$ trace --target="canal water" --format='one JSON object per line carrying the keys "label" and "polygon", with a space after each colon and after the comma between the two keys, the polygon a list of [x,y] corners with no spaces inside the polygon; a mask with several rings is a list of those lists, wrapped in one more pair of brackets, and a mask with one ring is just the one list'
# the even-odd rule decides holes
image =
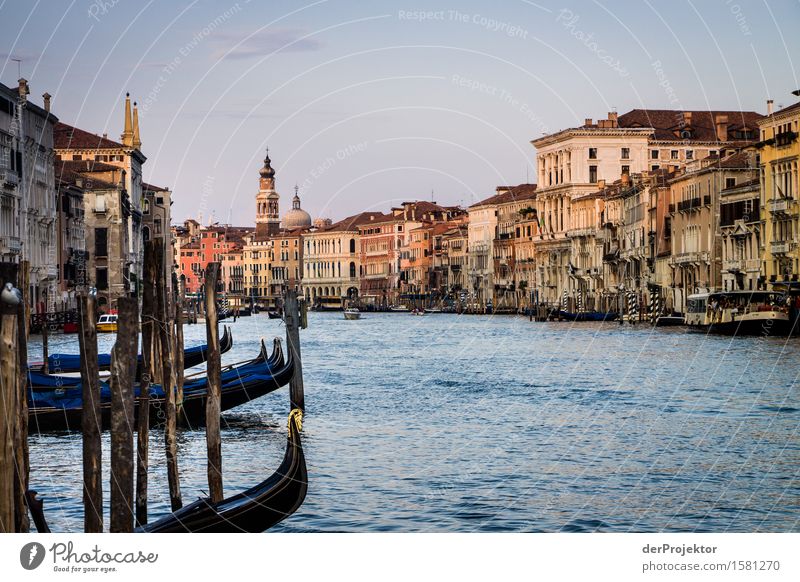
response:
{"label": "canal water", "polygon": [[[640,325],[577,323],[533,323],[522,317],[432,314],[418,318],[405,313],[365,314],[360,321],[345,321],[340,313],[311,313],[302,340],[307,409],[302,436],[309,469],[309,496],[297,513],[270,531],[299,532],[454,531],[783,532],[800,530],[800,398],[796,384],[800,367],[800,340],[719,337]],[[224,414],[223,459],[225,493],[229,496],[263,479],[279,465],[285,446],[288,387]],[[82,531],[80,434],[61,433],[31,436],[31,487],[41,492],[53,531]],[[207,491],[204,432],[200,430],[180,434],[179,459],[183,499],[189,503]],[[235,348],[223,356],[223,364],[249,359],[257,353],[259,339],[285,335],[281,322],[259,315],[231,322]],[[151,517],[155,518],[168,510],[162,431],[152,431]],[[187,347],[204,341],[205,326],[186,326]],[[51,349],[75,350],[75,336],[51,337]],[[114,336],[101,336],[101,351],[108,351]],[[41,355],[33,337],[31,360]],[[107,432],[104,436],[105,470],[109,448]]]}

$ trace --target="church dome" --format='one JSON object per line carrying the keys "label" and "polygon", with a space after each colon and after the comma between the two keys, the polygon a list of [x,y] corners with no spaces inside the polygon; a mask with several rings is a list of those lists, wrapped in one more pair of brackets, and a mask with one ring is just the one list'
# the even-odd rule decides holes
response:
{"label": "church dome", "polygon": [[311,216],[305,211],[301,209],[297,186],[295,186],[295,195],[292,204],[292,209],[285,214],[283,220],[283,229],[292,230],[300,228],[306,228],[311,227],[312,223]]}

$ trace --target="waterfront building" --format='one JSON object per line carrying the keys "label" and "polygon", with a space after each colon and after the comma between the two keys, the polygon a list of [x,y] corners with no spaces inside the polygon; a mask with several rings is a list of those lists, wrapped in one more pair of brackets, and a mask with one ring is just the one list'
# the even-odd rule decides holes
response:
{"label": "waterfront building", "polygon": [[56,228],[58,265],[58,294],[60,298],[60,310],[68,310],[77,308],[76,292],[88,290],[89,282],[87,270],[88,256],[86,249],[86,240],[83,177],[72,173],[68,174],[61,169],[62,162],[56,162],[55,172],[57,189],[57,224]]}
{"label": "waterfront building", "polygon": [[603,120],[586,119],[582,126],[564,130],[531,141],[537,150],[538,188],[536,208],[541,227],[537,245],[536,261],[539,267],[538,288],[540,300],[554,304],[560,301],[565,290],[572,296],[579,287],[579,281],[570,275],[575,269],[572,258],[572,244],[567,233],[571,228],[573,202],[598,190],[597,186],[600,181],[616,180],[621,176],[661,170],[673,171],[694,160],[717,154],[723,149],[741,147],[754,142],[756,135],[756,123],[762,116],[754,112],[710,111],[683,111],[636,109],[622,115],[612,112]]}
{"label": "waterfront building", "polygon": [[447,293],[460,311],[466,308],[467,292],[469,285],[469,238],[468,215],[464,215],[460,222],[450,223],[448,228],[441,236],[442,257],[441,259],[444,279],[442,285],[447,288]]}
{"label": "waterfront building", "polygon": [[722,153],[724,157],[714,156],[694,161],[669,182],[670,189],[671,241],[672,245],[670,263],[674,270],[672,298],[674,308],[680,312],[685,311],[686,297],[692,293],[711,292],[722,288],[722,236],[720,221],[721,191],[757,178],[755,154],[752,150],[730,154]]}
{"label": "waterfront building", "polygon": [[[270,267],[269,286],[270,305],[277,306],[282,302],[282,297],[287,290],[301,291],[302,252],[303,248],[302,240],[303,234],[309,227],[304,226],[292,229],[285,229],[271,238],[269,249],[269,263]],[[308,225],[311,222],[309,216]]]}
{"label": "waterfront building", "polygon": [[766,289],[761,273],[764,220],[761,214],[760,195],[760,180],[756,178],[738,183],[722,189],[720,193],[720,225],[722,244],[722,289],[727,291],[736,290],[753,290]]}
{"label": "waterfront building", "polygon": [[[761,207],[764,219],[763,260],[762,272],[769,283],[784,281],[796,282],[800,273],[800,247],[798,243],[800,211],[800,184],[798,180],[798,165],[800,161],[800,102],[775,112],[771,112],[772,106],[771,100],[768,104],[768,115],[759,122],[760,138],[758,149],[760,157]],[[800,95],[800,91],[795,91],[794,95]]]}
{"label": "waterfront building", "polygon": [[[142,166],[147,161],[142,152],[138,118],[138,110],[135,104],[132,112],[130,97],[126,94],[124,120],[124,128],[119,142],[108,139],[107,135],[99,136],[61,122],[57,123],[54,130],[55,149],[58,159],[65,161],[101,163],[121,170],[122,183],[126,194],[126,210],[118,218],[124,220],[127,234],[124,240],[126,247],[118,249],[119,255],[111,257],[111,270],[120,270],[126,286],[125,291],[138,296],[143,260],[142,233],[143,220],[142,205],[144,200]],[[91,214],[96,218],[97,228],[114,228],[110,224],[105,227],[99,224],[103,215],[101,198],[94,198],[99,205],[92,207],[86,207],[87,216]],[[115,175],[113,184],[117,184]]]}
{"label": "waterfront building", "polygon": [[360,286],[360,252],[359,227],[383,216],[381,212],[362,212],[322,228],[313,227],[303,235],[302,240],[302,284],[303,294],[310,305],[322,308],[341,308],[347,300],[358,299]]}
{"label": "waterfront building", "polygon": [[401,215],[390,213],[375,218],[358,226],[360,245],[361,275],[360,286],[361,301],[382,308],[397,304],[399,299],[400,259],[399,253],[404,239],[404,221]]}
{"label": "waterfront building", "polygon": [[115,310],[117,299],[134,293],[130,277],[130,234],[131,208],[129,194],[126,188],[126,171],[120,167],[92,160],[62,161],[56,163],[56,174],[60,180],[74,183],[83,190],[83,230],[85,238],[85,253],[82,258],[86,284],[97,289],[97,303],[100,313]]}
{"label": "waterfront building", "polygon": [[50,94],[43,94],[43,108],[27,99],[30,91],[27,79],[21,78],[16,89],[0,84],[0,197],[0,260],[8,262],[28,261],[30,266],[29,304],[34,312],[41,312],[61,295],[56,295],[59,262],[56,231],[57,197],[54,169],[54,128],[59,120],[50,113]]}
{"label": "waterfront building", "polygon": [[158,239],[162,241],[164,250],[164,276],[170,290],[172,286],[171,280],[177,264],[174,260],[174,252],[172,248],[172,237],[168,228],[171,223],[172,192],[167,188],[152,185],[142,182],[142,243],[152,239]]}

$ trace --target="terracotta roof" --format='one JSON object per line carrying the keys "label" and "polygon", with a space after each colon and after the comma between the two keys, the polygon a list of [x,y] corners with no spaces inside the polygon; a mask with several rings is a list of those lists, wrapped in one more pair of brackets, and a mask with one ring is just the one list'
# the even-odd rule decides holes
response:
{"label": "terracotta roof", "polygon": [[99,162],[87,161],[66,161],[56,160],[54,163],[54,173],[56,180],[68,184],[76,184],[79,179],[82,183],[82,188],[86,190],[105,189],[113,189],[118,188],[118,185],[102,179],[96,178],[93,174],[97,172],[116,171],[120,171],[120,168]]}
{"label": "terracotta roof", "polygon": [[[692,133],[689,141],[713,142],[717,141],[716,126],[716,116],[727,116],[727,127],[729,132],[739,129],[755,130],[757,122],[765,116],[756,112],[748,111],[691,111],[647,109],[634,109],[618,117],[618,124],[620,128],[651,127],[655,129],[654,139],[658,141],[684,141],[688,139],[680,136],[681,129],[689,129]],[[687,125],[685,114],[691,114],[690,121]],[[737,141],[729,134],[728,141]]]}
{"label": "terracotta roof", "polygon": [[168,188],[151,185],[152,184],[143,183],[142,186],[143,190],[157,192],[169,192]]}
{"label": "terracotta roof", "polygon": [[364,212],[348,217],[328,227],[320,230],[324,232],[341,231],[351,231],[356,229],[360,225],[371,222],[370,217],[375,217],[375,218],[383,216],[383,212]]}
{"label": "terracotta roof", "polygon": [[403,220],[402,216],[396,216],[390,213],[388,214],[383,214],[363,223],[359,224],[360,227],[367,228],[371,225],[376,224],[391,222],[402,222]]}
{"label": "terracotta roof", "polygon": [[783,108],[779,110],[774,112],[773,115],[777,115],[786,113],[794,111],[800,109],[800,102],[798,102],[794,104]]}
{"label": "terracotta roof", "polygon": [[532,199],[536,197],[537,184],[522,184],[514,187],[509,187],[501,193],[492,196],[470,206],[469,208],[477,208],[477,207],[494,205],[521,200]]}
{"label": "terracotta roof", "polygon": [[87,149],[91,150],[110,149],[125,149],[126,147],[119,143],[98,135],[90,133],[81,129],[59,122],[54,126],[54,147],[57,149]]}

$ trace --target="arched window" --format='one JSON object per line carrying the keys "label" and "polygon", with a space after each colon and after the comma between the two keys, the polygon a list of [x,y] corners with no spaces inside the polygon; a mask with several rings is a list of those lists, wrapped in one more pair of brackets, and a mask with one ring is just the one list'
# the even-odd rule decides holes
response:
{"label": "arched window", "polygon": [[[354,262],[350,262],[350,278],[353,279],[356,277],[356,269],[355,264]],[[351,245],[353,241],[351,239]]]}
{"label": "arched window", "polygon": [[351,238],[350,241],[350,253],[352,254],[356,252],[356,248],[355,239]]}
{"label": "arched window", "polygon": [[150,240],[150,230],[148,226],[144,226],[142,229],[142,239],[145,243]]}

